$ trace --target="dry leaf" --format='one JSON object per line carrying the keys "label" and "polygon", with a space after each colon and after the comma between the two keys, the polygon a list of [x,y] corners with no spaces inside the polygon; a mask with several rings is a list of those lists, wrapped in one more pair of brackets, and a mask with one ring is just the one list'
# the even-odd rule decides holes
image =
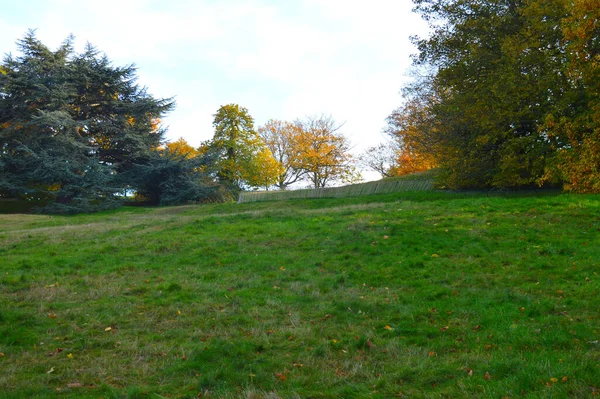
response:
{"label": "dry leaf", "polygon": [[112,330],[112,327],[108,327],[104,329],[106,330],[104,331],[108,332]]}
{"label": "dry leaf", "polygon": [[486,371],[485,376],[484,374],[484,379],[489,380],[491,379],[491,374],[490,376],[489,372]]}

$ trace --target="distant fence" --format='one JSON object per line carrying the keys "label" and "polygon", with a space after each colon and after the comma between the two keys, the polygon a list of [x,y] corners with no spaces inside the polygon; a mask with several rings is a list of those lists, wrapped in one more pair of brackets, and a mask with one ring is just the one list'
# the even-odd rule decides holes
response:
{"label": "distant fence", "polygon": [[263,191],[244,192],[240,193],[238,203],[249,202],[272,201],[294,199],[319,198],[337,198],[357,196],[364,196],[376,194],[383,194],[406,191],[424,191],[433,189],[433,179],[401,179],[399,180],[384,180],[338,187],[334,187],[315,189]]}

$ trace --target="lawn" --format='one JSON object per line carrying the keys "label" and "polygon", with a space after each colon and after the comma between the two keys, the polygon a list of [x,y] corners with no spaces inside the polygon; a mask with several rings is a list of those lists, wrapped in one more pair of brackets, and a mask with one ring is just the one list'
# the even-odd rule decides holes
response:
{"label": "lawn", "polygon": [[555,194],[509,195],[463,194],[430,192],[393,194],[352,198],[154,208],[131,208],[80,216],[0,215],[0,397],[11,398],[280,398],[587,398],[600,394],[600,196]]}

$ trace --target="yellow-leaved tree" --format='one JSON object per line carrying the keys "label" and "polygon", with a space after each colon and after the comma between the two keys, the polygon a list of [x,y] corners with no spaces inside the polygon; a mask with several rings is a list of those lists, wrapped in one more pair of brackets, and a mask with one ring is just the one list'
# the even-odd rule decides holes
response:
{"label": "yellow-leaved tree", "polygon": [[176,154],[181,156],[184,158],[193,158],[199,156],[200,152],[189,144],[187,142],[182,136],[179,139],[173,142],[170,142],[165,145],[165,149],[172,154]]}
{"label": "yellow-leaved tree", "polygon": [[350,183],[357,181],[361,178],[354,165],[354,161],[350,151],[350,141],[339,131],[342,126],[337,124],[332,117],[323,116],[317,117],[310,117],[303,121],[297,121],[296,125],[300,128],[298,132],[293,138],[293,147],[296,152],[296,162],[295,167],[303,171],[314,189],[320,188],[337,181]]}
{"label": "yellow-leaved tree", "polygon": [[264,143],[280,166],[280,172],[274,185],[283,190],[289,186],[299,181],[306,175],[306,171],[300,168],[299,151],[296,145],[300,142],[299,137],[303,131],[301,125],[286,121],[274,120],[270,120],[264,125],[258,128],[258,132]]}
{"label": "yellow-leaved tree", "polygon": [[243,177],[247,185],[268,190],[272,186],[278,183],[279,177],[283,171],[283,167],[273,156],[268,147],[261,147],[258,151],[250,160],[243,171]]}

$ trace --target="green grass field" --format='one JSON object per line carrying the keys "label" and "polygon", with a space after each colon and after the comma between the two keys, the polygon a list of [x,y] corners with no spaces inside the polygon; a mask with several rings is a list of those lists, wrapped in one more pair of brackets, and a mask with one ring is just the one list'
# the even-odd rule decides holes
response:
{"label": "green grass field", "polygon": [[396,398],[589,398],[600,394],[600,195],[497,195],[424,192],[351,198],[156,208],[128,208],[98,214],[73,216],[0,215],[0,398]]}

